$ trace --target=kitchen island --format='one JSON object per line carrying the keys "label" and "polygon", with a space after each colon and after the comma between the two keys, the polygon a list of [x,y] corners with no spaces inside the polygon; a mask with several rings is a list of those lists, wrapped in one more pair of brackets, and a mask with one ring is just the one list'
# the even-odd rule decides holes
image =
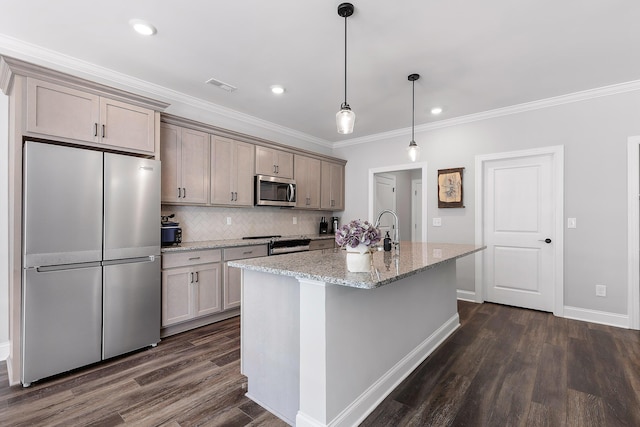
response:
{"label": "kitchen island", "polygon": [[345,250],[324,250],[229,262],[230,266],[243,268],[241,316],[241,371],[249,379],[247,396],[291,425],[304,426],[349,426],[358,424],[408,375],[459,326],[456,298],[456,259],[484,249],[473,245],[420,243],[402,242],[399,252],[374,252],[371,273],[351,273],[346,270]]}

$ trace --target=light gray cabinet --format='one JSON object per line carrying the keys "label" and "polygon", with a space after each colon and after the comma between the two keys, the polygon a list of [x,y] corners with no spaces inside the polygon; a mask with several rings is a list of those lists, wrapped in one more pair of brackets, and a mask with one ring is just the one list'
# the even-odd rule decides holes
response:
{"label": "light gray cabinet", "polygon": [[331,239],[319,239],[311,240],[309,245],[309,249],[310,251],[327,249],[334,249],[335,247],[335,241],[332,237]]}
{"label": "light gray cabinet", "polygon": [[321,161],[317,159],[296,154],[294,157],[294,172],[297,188],[297,196],[296,207],[307,209],[320,209],[321,175]]}
{"label": "light gray cabinet", "polygon": [[155,114],[153,110],[57,84],[32,78],[27,78],[27,115],[26,128],[28,132],[121,148],[130,151],[144,153],[155,153]]}
{"label": "light gray cabinet", "polygon": [[344,210],[344,165],[323,160],[321,167],[321,209],[336,211],[337,210]]}
{"label": "light gray cabinet", "polygon": [[224,248],[224,261],[223,300],[223,309],[225,310],[240,306],[241,300],[241,276],[242,270],[238,268],[228,266],[227,261],[267,256],[268,254],[268,247],[265,243],[264,245],[245,246],[228,248]]}
{"label": "light gray cabinet", "polygon": [[191,251],[179,253],[164,254],[162,258],[162,328],[178,323],[222,311],[221,292],[221,249],[213,250]]}
{"label": "light gray cabinet", "polygon": [[254,182],[254,145],[214,135],[211,140],[211,193],[210,202],[215,205],[248,206],[253,206]]}
{"label": "light gray cabinet", "polygon": [[209,200],[209,155],[210,147],[209,134],[195,130],[165,123],[161,123],[160,147],[162,166],[162,174],[161,197],[163,203],[207,204]]}
{"label": "light gray cabinet", "polygon": [[293,153],[266,147],[262,146],[256,146],[255,158],[256,160],[256,174],[262,175],[275,176],[292,179],[294,170],[293,157],[294,157]]}

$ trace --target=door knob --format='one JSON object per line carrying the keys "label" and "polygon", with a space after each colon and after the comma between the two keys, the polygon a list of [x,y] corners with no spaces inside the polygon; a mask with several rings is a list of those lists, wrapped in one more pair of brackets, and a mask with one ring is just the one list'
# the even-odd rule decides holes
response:
{"label": "door knob", "polygon": [[547,238],[543,240],[542,239],[538,241],[544,242],[548,244],[552,242],[553,241],[549,238]]}

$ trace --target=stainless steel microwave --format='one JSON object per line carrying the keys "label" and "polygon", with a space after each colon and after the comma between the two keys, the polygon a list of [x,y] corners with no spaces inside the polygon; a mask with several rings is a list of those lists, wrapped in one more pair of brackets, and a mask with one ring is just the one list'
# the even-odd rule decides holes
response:
{"label": "stainless steel microwave", "polygon": [[262,175],[256,175],[255,180],[255,205],[289,207],[294,207],[296,204],[296,199],[297,193],[295,180],[277,177]]}

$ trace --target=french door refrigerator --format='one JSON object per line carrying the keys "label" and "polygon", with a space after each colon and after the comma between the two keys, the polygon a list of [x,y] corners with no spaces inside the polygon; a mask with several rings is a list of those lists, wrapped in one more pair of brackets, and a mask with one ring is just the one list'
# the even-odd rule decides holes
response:
{"label": "french door refrigerator", "polygon": [[26,387],[33,381],[157,343],[160,339],[161,302],[160,267],[160,161],[38,142],[27,141],[24,146],[23,218],[22,361],[22,382]]}

